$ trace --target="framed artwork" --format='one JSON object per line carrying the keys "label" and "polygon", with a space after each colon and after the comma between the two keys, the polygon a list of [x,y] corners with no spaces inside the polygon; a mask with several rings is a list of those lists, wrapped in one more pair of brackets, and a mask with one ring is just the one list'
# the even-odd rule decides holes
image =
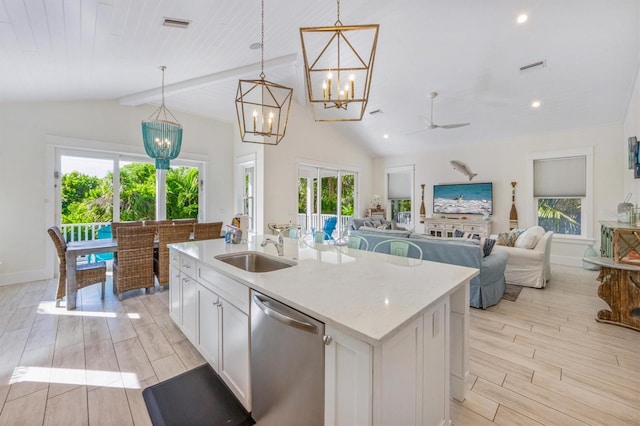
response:
{"label": "framed artwork", "polygon": [[628,169],[634,169],[636,164],[638,161],[638,145],[636,137],[628,137]]}

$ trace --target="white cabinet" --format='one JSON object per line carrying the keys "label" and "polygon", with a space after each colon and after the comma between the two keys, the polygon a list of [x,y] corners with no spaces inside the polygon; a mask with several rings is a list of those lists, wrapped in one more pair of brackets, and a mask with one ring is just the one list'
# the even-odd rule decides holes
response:
{"label": "white cabinet", "polygon": [[374,424],[441,425],[449,424],[449,347],[447,338],[449,327],[449,298],[445,298],[405,326],[390,338],[374,349]]}
{"label": "white cabinet", "polygon": [[219,373],[232,390],[243,404],[250,409],[250,379],[249,316],[225,300],[221,298],[222,322],[222,327],[220,351],[220,368]]}
{"label": "white cabinet", "polygon": [[180,296],[181,292],[180,270],[178,266],[171,264],[170,265],[169,299],[169,313],[174,322],[180,327],[182,326],[182,313],[181,308],[182,304]]}
{"label": "white cabinet", "polygon": [[196,340],[197,314],[197,288],[195,279],[185,274],[181,274],[182,318],[182,330],[185,335],[191,342],[195,344]]}
{"label": "white cabinet", "polygon": [[198,336],[196,346],[207,361],[217,371],[219,371],[219,354],[221,321],[220,300],[218,296],[201,284],[198,284]]}
{"label": "white cabinet", "polygon": [[373,356],[372,347],[366,343],[326,325],[325,334],[331,337],[330,343],[325,346],[325,425],[372,425],[372,366]]}
{"label": "white cabinet", "polygon": [[477,236],[487,238],[491,235],[491,221],[478,221],[462,219],[425,219],[425,234],[427,235],[439,237],[453,237],[456,230]]}
{"label": "white cabinet", "polygon": [[250,325],[249,320],[249,289],[244,285],[204,265],[199,264],[195,259],[187,255],[178,253],[171,249],[170,254],[172,261],[170,268],[170,316],[186,336],[221,377],[247,410],[251,411],[249,344]]}
{"label": "white cabinet", "polygon": [[195,274],[195,261],[185,256],[181,256],[175,253],[171,253],[169,292],[169,303],[170,315],[174,322],[178,325],[189,340],[195,343],[197,319],[196,306],[197,301]]}

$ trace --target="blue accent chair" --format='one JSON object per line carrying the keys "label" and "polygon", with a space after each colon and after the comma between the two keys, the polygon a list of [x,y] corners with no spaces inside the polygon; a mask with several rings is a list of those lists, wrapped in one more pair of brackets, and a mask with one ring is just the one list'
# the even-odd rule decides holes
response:
{"label": "blue accent chair", "polygon": [[330,217],[326,219],[322,230],[325,234],[324,238],[325,240],[329,240],[333,239],[332,237],[332,233],[333,233],[336,227],[337,221],[337,217]]}

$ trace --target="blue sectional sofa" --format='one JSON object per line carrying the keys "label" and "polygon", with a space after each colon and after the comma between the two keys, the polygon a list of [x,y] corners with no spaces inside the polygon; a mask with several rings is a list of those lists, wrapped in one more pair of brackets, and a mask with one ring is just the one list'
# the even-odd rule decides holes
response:
{"label": "blue sectional sofa", "polygon": [[[505,251],[493,250],[490,255],[485,257],[478,241],[458,238],[445,238],[431,237],[408,232],[369,230],[365,227],[351,232],[352,235],[357,235],[366,239],[368,243],[368,249],[372,250],[377,243],[388,239],[407,240],[417,244],[423,252],[422,258],[426,260],[475,268],[479,269],[479,275],[473,278],[470,283],[470,306],[483,309],[498,303],[502,297],[505,289],[505,278],[504,274],[509,256]],[[419,254],[415,248],[409,246],[409,256],[417,258]],[[389,245],[385,243],[380,251],[388,253]]]}

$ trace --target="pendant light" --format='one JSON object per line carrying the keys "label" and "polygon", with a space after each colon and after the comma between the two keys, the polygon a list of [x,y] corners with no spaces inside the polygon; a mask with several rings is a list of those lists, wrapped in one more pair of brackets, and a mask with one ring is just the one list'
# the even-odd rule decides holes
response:
{"label": "pendant light", "polygon": [[170,160],[174,159],[179,155],[181,147],[183,128],[174,116],[165,106],[164,91],[164,76],[165,66],[161,66],[162,76],[162,102],[160,107],[146,120],[142,120],[142,132],[145,151],[150,157],[155,159],[156,169],[169,169]]}
{"label": "pendant light", "polygon": [[337,0],[337,20],[332,27],[312,27],[300,28],[300,32],[308,96],[313,109],[315,121],[358,121],[362,119],[368,100],[379,29],[379,24],[344,26],[340,19],[340,0]]}
{"label": "pendant light", "polygon": [[293,89],[272,82],[266,81],[264,71],[264,0],[261,0],[261,72],[259,80],[239,80],[235,101],[240,135],[243,142],[271,145],[277,145],[285,135]]}

